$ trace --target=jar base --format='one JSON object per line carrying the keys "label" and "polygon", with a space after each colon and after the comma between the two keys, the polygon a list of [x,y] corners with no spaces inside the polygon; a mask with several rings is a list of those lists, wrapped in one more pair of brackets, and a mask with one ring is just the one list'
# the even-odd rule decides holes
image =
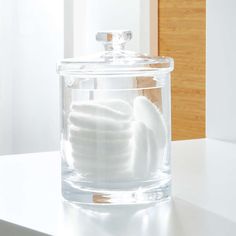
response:
{"label": "jar base", "polygon": [[71,186],[62,186],[62,196],[65,200],[76,204],[99,205],[104,204],[119,205],[132,204],[136,204],[155,203],[164,201],[169,200],[170,196],[170,181],[169,181],[161,185],[159,185],[148,187],[143,187],[132,191],[110,190],[99,191],[88,189],[83,188],[79,189],[78,187],[75,188]]}

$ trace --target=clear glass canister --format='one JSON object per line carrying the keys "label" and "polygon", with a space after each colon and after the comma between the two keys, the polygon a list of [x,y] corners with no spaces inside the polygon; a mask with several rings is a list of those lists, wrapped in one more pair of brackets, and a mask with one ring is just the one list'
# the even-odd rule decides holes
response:
{"label": "clear glass canister", "polygon": [[105,50],[101,53],[90,57],[67,59],[60,62],[57,69],[60,77],[61,89],[61,113],[62,117],[61,128],[62,185],[62,194],[65,199],[76,203],[93,204],[117,204],[146,203],[164,200],[170,196],[170,141],[171,137],[170,86],[170,73],[173,69],[173,62],[172,58],[160,57],[153,58],[124,50],[125,43],[131,39],[132,35],[130,31],[113,31],[111,32],[100,32],[96,35],[96,39],[104,44]]}

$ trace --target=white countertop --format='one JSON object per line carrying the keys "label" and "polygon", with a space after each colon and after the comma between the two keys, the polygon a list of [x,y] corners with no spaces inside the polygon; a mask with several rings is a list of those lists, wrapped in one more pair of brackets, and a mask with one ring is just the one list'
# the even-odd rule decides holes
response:
{"label": "white countertop", "polygon": [[58,152],[39,153],[4,156],[0,156],[0,235],[7,236],[18,235],[31,236],[50,234],[48,235],[85,236],[152,236],[156,235],[165,236],[206,236],[210,235],[219,236],[236,236],[236,144],[214,140],[202,139],[194,140],[173,142],[172,149],[173,191],[173,198],[171,202],[158,205],[141,206],[103,207],[95,208],[75,207],[65,202],[61,202],[60,193],[60,157]]}

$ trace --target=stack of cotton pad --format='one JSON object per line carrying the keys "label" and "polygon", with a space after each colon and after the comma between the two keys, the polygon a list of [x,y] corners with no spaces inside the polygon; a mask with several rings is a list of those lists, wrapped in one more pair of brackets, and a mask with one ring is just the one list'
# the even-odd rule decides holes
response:
{"label": "stack of cotton pad", "polygon": [[111,180],[125,180],[129,181],[133,179],[146,179],[155,174],[160,166],[160,160],[163,158],[166,147],[167,139],[167,129],[162,115],[158,108],[149,100],[143,96],[139,96],[134,99],[133,105],[133,109],[129,104],[122,100],[118,99],[114,99],[106,101],[91,101],[72,104],[69,116],[69,135],[74,163],[74,167],[84,176],[91,177],[95,179]]}
{"label": "stack of cotton pad", "polygon": [[99,179],[109,178],[110,179],[116,179],[123,175],[124,173],[129,171],[131,165],[132,139],[132,109],[130,105],[122,100],[118,99],[112,99],[107,101],[92,101],[77,103],[73,103],[71,107],[71,111],[69,115],[69,137],[72,151],[72,155],[74,162],[74,166],[82,175],[92,177]]}

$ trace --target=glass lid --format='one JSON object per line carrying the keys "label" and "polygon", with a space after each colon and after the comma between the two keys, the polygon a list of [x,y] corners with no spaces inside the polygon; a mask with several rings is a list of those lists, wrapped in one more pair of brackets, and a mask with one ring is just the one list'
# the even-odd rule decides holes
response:
{"label": "glass lid", "polygon": [[105,49],[103,52],[88,56],[84,57],[74,58],[68,58],[63,60],[58,64],[57,69],[58,73],[62,75],[86,75],[90,76],[97,75],[108,75],[112,76],[124,74],[147,75],[155,75],[158,73],[166,73],[172,71],[174,67],[174,62],[172,58],[166,57],[152,57],[134,52],[125,50],[125,45],[132,37],[132,32],[128,30],[126,31],[116,31],[98,32],[96,36],[96,41],[103,43]]}

